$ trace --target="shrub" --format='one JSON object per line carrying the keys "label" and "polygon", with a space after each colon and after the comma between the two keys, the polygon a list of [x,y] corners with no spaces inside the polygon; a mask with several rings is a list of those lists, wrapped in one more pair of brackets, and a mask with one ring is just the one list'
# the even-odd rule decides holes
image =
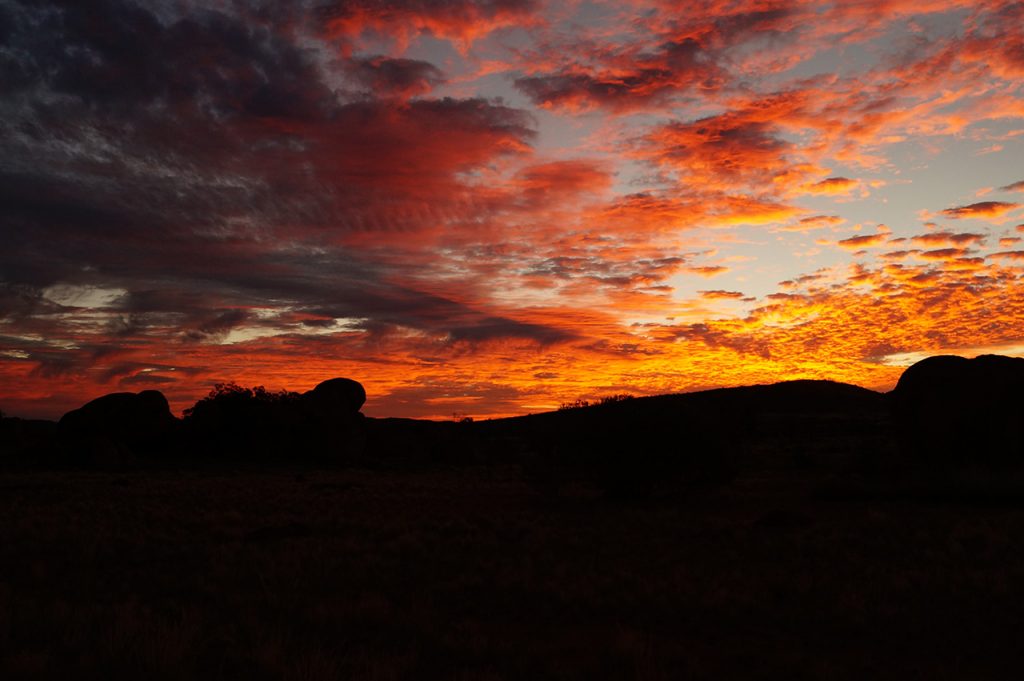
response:
{"label": "shrub", "polygon": [[558,411],[564,411],[576,409],[582,409],[595,406],[604,406],[623,402],[634,399],[633,395],[625,393],[613,394],[599,398],[597,402],[592,402],[583,398],[579,398],[571,402],[561,403],[558,408]]}
{"label": "shrub", "polygon": [[634,399],[633,395],[625,393],[615,394],[600,398],[598,404],[602,406],[612,404],[628,401]]}
{"label": "shrub", "polygon": [[257,405],[282,405],[295,402],[300,397],[298,393],[282,390],[274,392],[266,390],[264,386],[257,386],[253,388],[243,387],[233,382],[216,384],[207,396],[203,398],[192,407],[184,410],[183,414],[186,418],[193,417],[202,418],[213,411],[218,410],[245,410],[250,409]]}
{"label": "shrub", "polygon": [[268,391],[262,386],[247,388],[234,383],[216,384],[208,395],[183,412],[188,434],[195,442],[195,446],[207,456],[237,459],[259,459],[278,458],[303,439],[302,428],[302,416],[299,409],[299,394],[286,391]]}

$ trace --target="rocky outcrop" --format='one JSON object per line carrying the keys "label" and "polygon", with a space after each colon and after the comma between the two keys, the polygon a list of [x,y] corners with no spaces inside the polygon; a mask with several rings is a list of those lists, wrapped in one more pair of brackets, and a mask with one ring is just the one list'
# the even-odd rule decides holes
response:
{"label": "rocky outcrop", "polygon": [[894,417],[903,450],[917,458],[940,465],[1016,466],[1024,462],[1024,359],[993,355],[984,355],[971,359],[955,356],[937,356],[922,360],[907,369],[890,395]]}
{"label": "rocky outcrop", "polygon": [[169,434],[176,422],[165,396],[158,391],[149,390],[138,393],[123,392],[109,394],[93,400],[79,408],[63,415],[58,424],[59,433],[65,449],[80,451],[83,459],[103,463],[118,464],[153,450]]}
{"label": "rocky outcrop", "polygon": [[311,390],[301,395],[298,404],[309,435],[308,445],[311,452],[318,458],[330,460],[357,458],[364,454],[366,437],[364,420],[360,410],[366,400],[366,391],[359,382],[346,378],[334,378],[322,382]]}
{"label": "rocky outcrop", "polygon": [[366,400],[366,391],[359,382],[346,378],[334,378],[322,382],[312,389],[302,395],[302,400],[308,408],[322,414],[350,415],[360,410]]}

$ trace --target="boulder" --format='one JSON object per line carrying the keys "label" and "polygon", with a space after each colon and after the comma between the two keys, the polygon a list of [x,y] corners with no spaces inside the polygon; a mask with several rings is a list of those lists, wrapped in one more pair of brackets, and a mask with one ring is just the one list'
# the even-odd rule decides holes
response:
{"label": "boulder", "polygon": [[983,355],[972,359],[955,356],[938,356],[925,359],[907,369],[890,395],[894,417],[904,452],[937,464],[976,465],[1018,465],[1024,462],[1024,359],[993,355]]}
{"label": "boulder", "polygon": [[365,427],[363,415],[359,411],[366,399],[365,389],[359,382],[345,378],[333,378],[320,383],[313,389],[301,395],[300,404],[307,423],[306,445],[310,454],[316,458],[330,461],[351,460],[361,455],[365,448]]}
{"label": "boulder", "polygon": [[359,382],[345,378],[334,378],[322,382],[310,391],[302,395],[302,400],[317,412],[323,414],[352,415],[359,411],[366,400],[366,391]]}
{"label": "boulder", "polygon": [[66,413],[59,421],[59,428],[65,441],[104,441],[119,447],[135,449],[155,443],[172,429],[176,421],[163,394],[158,391],[149,390],[138,393],[112,393],[93,400],[78,409]]}

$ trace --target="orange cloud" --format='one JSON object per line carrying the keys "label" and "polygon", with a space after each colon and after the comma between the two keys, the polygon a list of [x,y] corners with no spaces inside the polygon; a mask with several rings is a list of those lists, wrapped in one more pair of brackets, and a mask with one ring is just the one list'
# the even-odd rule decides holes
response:
{"label": "orange cloud", "polygon": [[801,232],[833,227],[843,224],[846,220],[838,216],[819,215],[799,219],[797,222],[778,228],[782,231],[792,231]]}
{"label": "orange cloud", "polygon": [[677,171],[683,176],[712,187],[730,187],[743,184],[770,183],[773,176],[781,174],[789,168],[791,161],[786,155],[791,146],[776,135],[777,131],[768,121],[747,119],[743,114],[725,114],[688,123],[672,123],[652,132],[647,139],[649,153],[654,160]]}
{"label": "orange cloud", "polygon": [[702,290],[697,292],[704,298],[709,299],[744,299],[746,295],[741,292],[722,290]]}
{"label": "orange cloud", "polygon": [[816,194],[828,194],[832,195],[841,194],[847,194],[860,184],[857,180],[841,177],[830,177],[808,186],[807,191]]}
{"label": "orange cloud", "polygon": [[710,278],[728,272],[730,268],[723,266],[698,266],[696,267],[691,267],[687,268],[687,271],[702,276]]}
{"label": "orange cloud", "polygon": [[1005,251],[993,253],[989,255],[990,258],[999,259],[1020,260],[1024,260],[1024,250],[1013,250],[1011,251]]}
{"label": "orange cloud", "polygon": [[935,260],[954,260],[966,254],[968,250],[961,248],[944,248],[920,252],[916,255],[922,259]]}
{"label": "orange cloud", "polygon": [[901,260],[921,252],[918,250],[899,250],[897,251],[893,251],[880,254],[880,257],[891,260]]}
{"label": "orange cloud", "polygon": [[513,179],[515,190],[521,193],[526,202],[532,205],[551,204],[571,199],[582,194],[597,194],[606,191],[612,183],[612,177],[604,163],[582,160],[559,160],[525,167],[518,171]]}
{"label": "orange cloud", "polygon": [[936,231],[914,236],[910,239],[913,243],[927,246],[944,245],[969,245],[983,242],[985,238],[984,234],[970,233],[954,233],[947,231]]}
{"label": "orange cloud", "polygon": [[1018,208],[1022,204],[996,201],[986,201],[942,210],[941,214],[949,218],[955,219],[978,218],[996,218],[1004,215]]}
{"label": "orange cloud", "polygon": [[878,246],[884,244],[889,237],[891,233],[883,231],[875,234],[861,235],[840,240],[835,244],[845,249],[856,250],[862,248]]}
{"label": "orange cloud", "polygon": [[329,0],[316,6],[315,16],[329,36],[354,39],[367,30],[397,37],[403,43],[407,43],[417,32],[426,31],[440,37],[457,40],[465,47],[501,27],[530,24],[537,6],[535,0],[499,0],[495,2],[482,2],[475,0],[394,0],[390,2],[351,2]]}
{"label": "orange cloud", "polygon": [[705,90],[716,89],[722,78],[720,70],[715,64],[700,59],[701,46],[691,39],[662,45],[658,54],[638,55],[627,50],[618,55],[602,55],[607,65],[603,68],[586,67],[576,62],[563,65],[552,71],[540,72],[515,80],[515,86],[536,104],[545,108],[580,113],[597,108],[605,108],[617,112],[631,112],[662,103],[672,96],[693,88]]}

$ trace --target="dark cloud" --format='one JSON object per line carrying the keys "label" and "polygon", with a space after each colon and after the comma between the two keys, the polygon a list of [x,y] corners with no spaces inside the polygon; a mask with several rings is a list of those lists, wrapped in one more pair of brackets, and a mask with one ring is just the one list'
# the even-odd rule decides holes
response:
{"label": "dark cloud", "polygon": [[251,313],[244,309],[230,309],[222,311],[214,310],[209,312],[206,317],[197,324],[195,328],[185,331],[186,336],[191,340],[202,340],[222,337],[251,319]]}
{"label": "dark cloud", "polygon": [[335,36],[351,36],[369,30],[391,35],[402,35],[409,31],[427,30],[439,36],[467,39],[486,34],[498,27],[525,20],[540,4],[534,0],[321,0],[315,3],[312,15],[317,23]]}
{"label": "dark cloud", "polygon": [[618,262],[594,255],[596,256],[558,256],[536,261],[525,274],[536,277],[547,277],[559,280],[585,279],[602,287],[608,287],[618,291],[628,289],[642,289],[647,290],[668,279],[685,265],[687,259],[676,256],[668,256],[659,258],[630,260]]}
{"label": "dark cloud", "polygon": [[428,62],[408,59],[397,59],[380,56],[375,57],[353,58],[347,64],[345,69],[349,77],[364,90],[374,95],[391,95],[407,97],[424,94],[443,81],[443,75],[439,69]]}
{"label": "dark cloud", "polygon": [[661,102],[671,95],[681,94],[692,88],[708,91],[719,88],[724,75],[721,70],[710,58],[700,43],[692,38],[685,38],[677,41],[667,41],[654,52],[635,55],[628,52],[612,56],[598,55],[601,66],[588,66],[577,63],[567,64],[560,69],[518,78],[515,82],[516,87],[537,104],[556,108],[587,109],[595,107],[626,111]]}
{"label": "dark cloud", "polygon": [[967,245],[980,243],[985,240],[985,235],[976,233],[955,233],[947,231],[936,231],[914,236],[910,239],[913,243],[923,245],[943,245],[947,244],[962,245]]}
{"label": "dark cloud", "polygon": [[[6,247],[0,253],[1,316],[17,325],[4,347],[37,365],[37,375],[56,376],[82,371],[103,358],[101,346],[142,348],[166,342],[220,343],[233,332],[281,334],[330,329],[342,318],[349,329],[411,328],[458,342],[486,342],[504,336],[549,344],[569,338],[563,331],[498,316],[395,282],[391,254],[349,245],[402,234],[405,244],[467,216],[483,217],[481,207],[468,200],[463,176],[503,155],[527,152],[534,121],[524,112],[483,98],[407,99],[426,94],[442,75],[428,62],[380,57],[353,57],[323,62],[302,37],[299,10],[276,14],[270,5],[240,2],[214,10],[187,5],[104,0],[86,4],[60,1],[27,3],[0,0],[0,70],[4,94],[0,105],[0,230]],[[82,292],[94,288],[121,292],[103,313],[84,322],[43,295],[55,283]],[[354,101],[330,85],[341,74],[366,90]],[[472,5],[487,15],[527,7],[522,2]],[[451,4],[408,3],[409,11],[449,13]],[[410,257],[396,270],[406,276],[422,264]],[[33,342],[41,335],[64,347]],[[384,3],[362,6],[384,12]]]}
{"label": "dark cloud", "polygon": [[548,326],[495,317],[489,317],[480,320],[470,326],[453,328],[450,332],[453,341],[472,341],[476,342],[507,338],[518,338],[536,342],[544,345],[563,342],[577,338],[576,334]]}
{"label": "dark cloud", "polygon": [[1014,261],[1024,261],[1024,250],[1016,250],[1012,251],[1005,251],[993,253],[987,257],[989,258],[1000,259],[1006,259]]}
{"label": "dark cloud", "polygon": [[175,383],[179,381],[178,377],[149,373],[140,373],[124,378],[118,382],[120,386],[163,386]]}
{"label": "dark cloud", "polygon": [[[732,45],[755,38],[776,37],[785,35],[791,27],[792,19],[800,17],[801,9],[789,0],[771,0],[750,11],[740,11],[715,18],[712,22],[713,28],[710,32],[711,41],[718,46]],[[745,9],[743,5],[737,6]]]}
{"label": "dark cloud", "polygon": [[87,4],[54,0],[20,5],[18,28],[11,37],[12,49],[22,69],[31,76],[24,84],[77,98],[92,108],[111,113],[141,113],[138,109],[147,106],[164,107],[180,115],[205,117],[260,116],[316,117],[331,107],[333,95],[318,77],[311,53],[266,27],[246,24],[238,17],[203,8],[175,17],[161,17],[149,6],[123,0],[99,0]]}
{"label": "dark cloud", "polygon": [[552,70],[547,64],[553,59],[561,59],[561,54],[553,49],[538,60],[545,65],[540,71],[517,79],[514,84],[537,105],[581,111],[596,108],[627,112],[663,102],[672,96],[684,96],[691,91],[711,92],[721,89],[731,80],[726,50],[754,40],[781,40],[791,32],[794,12],[791,3],[779,3],[777,7],[735,12],[722,8],[702,7],[698,13],[691,7],[673,8],[667,16],[653,14],[647,20],[653,33],[661,41],[654,49],[638,51],[636,45],[624,45],[617,49],[595,49],[586,43],[575,47],[570,53],[587,55],[588,59],[564,64]]}
{"label": "dark cloud", "polygon": [[981,14],[964,41],[961,50],[968,56],[984,63],[987,69],[1009,80],[1018,79],[1024,75],[1024,39],[1021,28],[1024,24],[1024,6],[1019,2],[993,3],[988,12]]}
{"label": "dark cloud", "polygon": [[653,68],[626,75],[577,73],[565,73],[550,75],[524,77],[516,80],[515,85],[536,104],[555,107],[586,108],[593,105],[615,109],[629,109],[638,107],[663,96],[677,87],[671,71]]}
{"label": "dark cloud", "polygon": [[744,299],[746,295],[741,292],[724,290],[719,289],[717,290],[701,290],[697,292],[704,298],[709,299]]}
{"label": "dark cloud", "polygon": [[934,249],[921,252],[917,255],[923,259],[938,260],[948,260],[958,258],[966,254],[966,249],[951,247],[950,248]]}
{"label": "dark cloud", "polygon": [[756,182],[767,180],[789,168],[790,162],[785,156],[791,145],[780,138],[772,125],[763,121],[751,120],[741,115],[726,114],[687,122],[671,123],[653,131],[649,138],[660,162],[679,169],[683,173],[712,182]]}

